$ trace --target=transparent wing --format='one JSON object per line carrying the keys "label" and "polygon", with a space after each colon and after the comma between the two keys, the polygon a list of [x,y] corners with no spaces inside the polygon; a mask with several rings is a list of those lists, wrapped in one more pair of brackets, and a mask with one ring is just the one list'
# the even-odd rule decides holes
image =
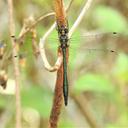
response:
{"label": "transparent wing", "polygon": [[[111,38],[117,37],[118,34],[115,32],[110,32],[96,31],[84,32],[86,31],[78,32],[80,31],[73,33],[73,35],[69,38],[70,42],[74,42],[72,43],[76,42],[75,43],[82,40],[87,40],[85,41],[92,40],[98,40],[104,37],[108,38],[113,37]],[[56,32],[56,31],[52,33],[48,39],[49,42],[53,41],[56,42],[58,41],[58,36]]]}
{"label": "transparent wing", "polygon": [[[115,47],[114,48],[115,39],[115,35],[114,37],[113,33],[96,33],[93,32],[89,33],[81,33],[83,34],[77,33],[75,34],[70,38],[69,43],[69,66],[72,67],[76,67],[82,65],[83,65],[86,63],[92,63],[103,62],[104,59],[113,58],[117,55],[117,51]],[[34,66],[40,69],[43,69],[43,63],[40,55],[39,55],[35,57],[35,51],[33,51],[31,44],[31,39],[28,39],[25,43],[23,48],[20,48],[18,55],[14,57],[19,57],[21,65],[23,66],[30,67]],[[56,60],[57,56],[57,49],[59,45],[58,39],[53,37],[57,37],[57,34],[53,35],[53,36],[48,38],[45,46],[46,52],[49,62],[53,65]],[[10,56],[9,54],[7,58],[9,61],[10,64],[12,61],[12,55],[10,51]]]}
{"label": "transparent wing", "polygon": [[[83,65],[86,63],[94,64],[98,63],[100,66],[100,63],[102,63],[110,59],[110,58],[114,58],[113,59],[117,56],[118,52],[115,46],[117,45],[115,45],[117,37],[117,36],[115,32],[91,32],[87,33],[77,33],[72,36],[69,40],[69,65],[74,68],[78,66]],[[48,39],[48,47],[54,51],[59,45],[59,44],[58,40],[55,40],[55,38],[50,37],[50,39]]]}

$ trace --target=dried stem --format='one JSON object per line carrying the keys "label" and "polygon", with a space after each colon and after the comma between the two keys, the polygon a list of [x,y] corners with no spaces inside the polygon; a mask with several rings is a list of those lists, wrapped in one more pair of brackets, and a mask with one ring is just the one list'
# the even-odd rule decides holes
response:
{"label": "dried stem", "polygon": [[[37,42],[37,34],[35,26],[33,26],[30,31],[30,32],[32,36],[32,46],[33,52],[36,58],[37,58],[39,54],[39,50]],[[29,16],[29,21],[28,22],[30,25],[30,27],[32,23],[36,21],[35,20],[33,16],[31,16],[30,18]]]}
{"label": "dried stem", "polygon": [[66,12],[68,12],[74,0],[71,0],[66,8]]}
{"label": "dried stem", "polygon": [[34,21],[36,22],[32,22],[34,23],[30,26],[28,27],[27,25],[27,28],[24,28],[24,25],[20,33],[18,38],[19,40],[23,37],[24,37],[26,33],[27,33],[36,25],[42,20],[49,16],[52,16],[56,14],[54,12],[50,12],[52,13],[49,13],[39,17],[40,18],[36,18],[38,19]]}
{"label": "dried stem", "polygon": [[56,18],[56,22],[61,25],[65,25],[67,22],[66,18],[66,14],[64,6],[64,4],[63,0],[53,0],[54,2],[54,8],[55,12],[56,16],[55,14]]}
{"label": "dried stem", "polygon": [[[42,15],[35,20],[35,22],[32,22],[34,23],[30,26],[28,28],[28,25],[26,29],[23,25],[23,28],[22,28],[18,38],[19,40],[23,37],[24,37],[26,33],[27,33],[35,26],[41,21],[46,18],[50,16],[56,15],[54,14],[56,13],[52,12],[44,15]],[[68,4],[66,11],[68,11],[71,6],[72,2],[74,1],[72,0],[69,2],[69,6]],[[55,27],[54,26],[54,28],[55,28]]]}
{"label": "dried stem", "polygon": [[87,1],[84,6],[81,12],[80,13],[80,14],[75,22],[69,32],[69,39],[71,37],[73,33],[76,29],[80,23],[87,12],[90,7],[93,0],[87,0]]}
{"label": "dried stem", "polygon": [[[61,66],[59,68],[57,72],[57,76],[55,90],[54,99],[52,108],[49,121],[49,128],[57,128],[57,126],[59,119],[60,114],[63,101],[63,71],[64,73],[63,69],[63,65],[64,66],[62,62],[61,61]],[[57,24],[61,26],[61,25],[66,26],[67,26],[67,22],[66,18],[65,11],[63,4],[63,0],[54,0],[55,5],[53,6],[55,7],[56,19]],[[59,46],[58,51],[59,54],[63,56],[61,49],[62,50]],[[66,54],[67,56],[67,51]]]}
{"label": "dried stem", "polygon": [[15,39],[15,26],[13,16],[13,0],[8,0],[8,4],[9,18],[9,26],[11,41],[12,47],[13,51],[12,49],[13,58],[14,70],[15,79],[16,91],[16,95],[15,93],[16,97],[16,128],[21,128],[21,108],[20,93],[20,86],[19,77],[20,73],[19,68],[19,62],[18,57],[14,57],[17,56],[17,49],[15,48],[17,48],[16,44],[17,46],[16,42],[17,43]]}
{"label": "dried stem", "polygon": [[46,39],[55,27],[56,24],[54,23],[50,28],[45,34],[43,37],[42,39],[41,37],[39,44],[39,48],[40,54],[42,58],[44,63],[44,67],[49,71],[52,72],[58,70],[62,62],[62,55],[58,53],[58,57],[56,62],[54,66],[51,66],[48,61],[46,56],[44,46]]}
{"label": "dried stem", "polygon": [[[63,94],[62,96],[63,92],[63,74],[62,76],[63,72],[63,66],[61,63],[61,65],[57,72],[57,77],[56,81],[55,92],[54,97],[53,104],[50,116],[49,123],[49,128],[57,128],[57,124],[58,124],[59,117],[61,110],[62,105],[63,101],[62,103],[63,99]],[[61,55],[62,54],[61,51],[62,53],[61,49],[58,49],[58,51]]]}

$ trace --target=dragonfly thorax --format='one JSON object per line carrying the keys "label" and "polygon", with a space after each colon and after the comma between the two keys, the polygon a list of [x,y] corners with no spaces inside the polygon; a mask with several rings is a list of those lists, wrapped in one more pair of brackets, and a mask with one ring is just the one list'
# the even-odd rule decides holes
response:
{"label": "dragonfly thorax", "polygon": [[64,25],[60,26],[58,25],[57,27],[59,40],[60,44],[61,49],[62,48],[64,48],[68,47],[68,43],[67,45],[69,39],[68,36],[68,31],[69,33],[68,28],[67,26],[62,26]]}

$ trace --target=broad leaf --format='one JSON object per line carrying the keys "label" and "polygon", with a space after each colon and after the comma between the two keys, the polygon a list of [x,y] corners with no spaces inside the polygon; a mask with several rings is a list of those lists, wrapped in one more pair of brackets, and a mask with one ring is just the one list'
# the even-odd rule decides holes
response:
{"label": "broad leaf", "polygon": [[105,77],[105,76],[97,74],[87,74],[83,76],[82,76],[78,79],[76,81],[75,86],[75,90],[79,92],[88,91],[100,92],[104,92],[111,93],[113,90],[114,92],[113,84],[106,78]]}

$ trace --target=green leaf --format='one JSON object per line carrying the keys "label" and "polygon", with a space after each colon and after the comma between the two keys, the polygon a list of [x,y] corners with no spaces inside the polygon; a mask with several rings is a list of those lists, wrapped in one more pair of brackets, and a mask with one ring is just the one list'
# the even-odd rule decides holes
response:
{"label": "green leaf", "polygon": [[6,107],[7,103],[6,101],[8,100],[4,97],[5,96],[0,95],[0,108],[2,108]]}
{"label": "green leaf", "polygon": [[126,54],[122,53],[120,53],[117,59],[114,70],[113,71],[114,75],[117,77],[119,77],[117,78],[123,82],[128,82],[128,56]]}
{"label": "green leaf", "polygon": [[97,74],[87,74],[82,76],[78,79],[77,80],[75,84],[75,90],[79,92],[88,91],[101,92],[105,92],[109,93],[113,91],[114,88],[112,87],[114,87],[111,82],[112,81],[110,81],[106,78],[105,77],[105,76]]}
{"label": "green leaf", "polygon": [[125,113],[121,113],[118,119],[115,123],[111,124],[107,124],[106,128],[127,128],[128,126],[128,116],[125,110]]}
{"label": "green leaf", "polygon": [[93,15],[95,16],[93,16],[95,20],[96,24],[98,24],[98,26],[102,29],[106,31],[111,31],[109,32],[113,31],[120,32],[120,33],[126,31],[127,25],[127,23],[125,17],[120,13],[116,10],[112,8],[105,6],[102,5],[101,7],[101,5],[99,6],[95,9],[94,8],[94,13]]}
{"label": "green leaf", "polygon": [[22,93],[22,101],[23,107],[28,107],[36,109],[40,114],[42,116],[45,118],[49,117],[51,105],[52,105],[52,99],[51,94],[47,91],[49,90],[45,90],[40,87],[36,85],[37,86],[32,86],[23,90]]}
{"label": "green leaf", "polygon": [[75,0],[74,3],[78,6],[83,4],[80,4],[84,1],[81,0]]}
{"label": "green leaf", "polygon": [[33,1],[35,4],[36,6],[36,4],[42,7],[46,7],[47,4],[48,6],[49,0],[46,1],[48,2],[45,2],[45,0],[33,0]]}
{"label": "green leaf", "polygon": [[108,125],[104,128],[118,128],[118,125],[114,124],[106,124]]}
{"label": "green leaf", "polygon": [[75,127],[73,123],[71,122],[67,122],[64,120],[59,126],[59,128],[74,128]]}

